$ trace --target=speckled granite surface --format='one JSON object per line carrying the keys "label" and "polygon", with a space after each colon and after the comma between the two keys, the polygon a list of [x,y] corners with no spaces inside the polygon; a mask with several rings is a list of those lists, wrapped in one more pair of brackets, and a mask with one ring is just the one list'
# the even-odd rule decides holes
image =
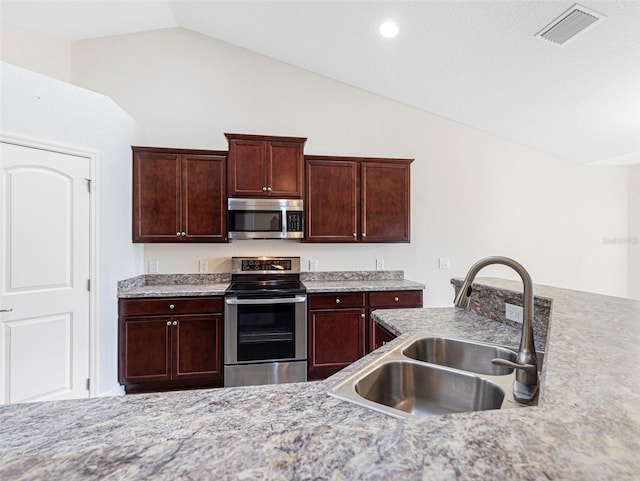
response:
{"label": "speckled granite surface", "polygon": [[[0,406],[0,478],[4,480],[172,480],[181,479],[238,480],[495,480],[637,480],[640,472],[640,374],[640,302],[551,288],[554,307],[546,349],[540,406],[536,407],[427,417],[413,421],[398,420],[330,397],[325,392],[333,383],[394,345],[394,341],[323,382],[135,395],[124,397]],[[398,334],[419,331],[516,344],[520,334],[511,327],[454,308],[375,311],[377,319]]]}
{"label": "speckled granite surface", "polygon": [[[231,280],[231,274],[147,274],[118,282],[118,298],[128,298],[182,296],[202,296],[223,295]],[[329,271],[325,272],[301,273],[301,278],[309,293],[334,292],[372,291],[405,290],[420,290],[425,288],[424,284],[405,280],[403,271]]]}
{"label": "speckled granite surface", "polygon": [[118,282],[118,298],[162,297],[175,296],[182,297],[223,295],[231,279],[231,274],[219,273],[211,274],[146,274],[123,280]]}
{"label": "speckled granite surface", "polygon": [[[479,279],[472,285],[473,289],[470,299],[469,309],[485,317],[503,322],[516,327],[520,325],[515,322],[505,318],[505,302],[523,307],[522,282],[496,278],[485,277]],[[552,311],[553,299],[542,296],[534,288],[534,314],[533,325],[534,333],[538,335],[546,335]],[[463,284],[464,278],[455,278],[451,280],[456,296]]]}
{"label": "speckled granite surface", "polygon": [[403,279],[396,279],[392,280],[360,280],[338,281],[303,281],[308,293],[339,292],[376,291],[411,290],[421,290],[425,288],[425,284]]}

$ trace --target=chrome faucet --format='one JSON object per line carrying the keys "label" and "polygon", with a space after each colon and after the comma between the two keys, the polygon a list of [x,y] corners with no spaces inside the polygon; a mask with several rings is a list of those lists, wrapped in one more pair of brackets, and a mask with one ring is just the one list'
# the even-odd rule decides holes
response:
{"label": "chrome faucet", "polygon": [[514,398],[518,401],[524,403],[530,403],[537,397],[539,382],[537,368],[537,359],[534,341],[533,328],[534,300],[533,285],[530,275],[522,265],[507,257],[494,256],[481,259],[470,268],[464,280],[463,284],[454,301],[456,307],[468,309],[472,290],[472,283],[480,270],[489,265],[500,264],[510,267],[518,273],[522,280],[524,304],[523,315],[522,334],[516,362],[512,362],[504,359],[493,359],[492,363],[502,365],[516,369],[516,379],[514,383]]}

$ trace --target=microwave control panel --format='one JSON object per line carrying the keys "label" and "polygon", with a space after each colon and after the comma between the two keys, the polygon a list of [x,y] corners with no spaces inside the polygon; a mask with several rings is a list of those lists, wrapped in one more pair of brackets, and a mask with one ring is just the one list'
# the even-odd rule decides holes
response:
{"label": "microwave control panel", "polygon": [[303,230],[302,212],[287,212],[287,232],[302,232]]}

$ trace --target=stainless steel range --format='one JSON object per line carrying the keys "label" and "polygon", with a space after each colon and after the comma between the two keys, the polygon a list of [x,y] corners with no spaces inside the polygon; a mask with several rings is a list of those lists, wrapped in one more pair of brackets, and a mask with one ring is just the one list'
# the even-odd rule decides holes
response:
{"label": "stainless steel range", "polygon": [[232,257],[232,282],[225,294],[224,387],[307,381],[307,350],[306,291],[300,280],[300,257]]}

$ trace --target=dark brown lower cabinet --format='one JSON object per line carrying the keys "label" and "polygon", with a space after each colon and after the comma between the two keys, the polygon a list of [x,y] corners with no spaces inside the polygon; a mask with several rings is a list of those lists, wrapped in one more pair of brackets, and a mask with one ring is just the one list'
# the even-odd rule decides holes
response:
{"label": "dark brown lower cabinet", "polygon": [[222,297],[192,298],[121,299],[119,303],[119,382],[125,386],[126,393],[222,386],[222,330],[223,322]]}
{"label": "dark brown lower cabinet", "polygon": [[370,318],[370,313],[375,309],[390,308],[422,307],[422,290],[408,291],[358,292],[310,294],[308,299],[309,311],[309,350],[308,379],[323,379],[342,369],[395,337]]}
{"label": "dark brown lower cabinet", "polygon": [[389,342],[398,337],[380,325],[379,323],[372,320],[371,336],[371,342],[372,350],[378,349],[388,342]]}
{"label": "dark brown lower cabinet", "polygon": [[364,293],[330,293],[328,294],[313,294],[309,296],[309,346],[308,379],[323,379],[342,369],[366,354],[366,314]]}

